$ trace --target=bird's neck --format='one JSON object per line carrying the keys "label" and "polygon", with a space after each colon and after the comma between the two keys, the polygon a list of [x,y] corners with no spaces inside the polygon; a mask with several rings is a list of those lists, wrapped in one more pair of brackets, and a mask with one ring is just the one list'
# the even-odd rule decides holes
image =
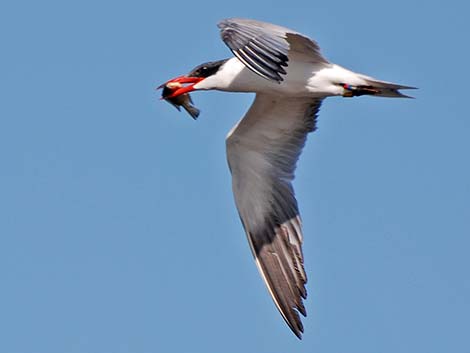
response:
{"label": "bird's neck", "polygon": [[246,66],[235,57],[233,57],[225,62],[215,74],[206,78],[194,86],[195,89],[200,90],[216,90],[238,92],[255,92],[259,91],[259,82],[268,81],[261,78],[246,68]]}

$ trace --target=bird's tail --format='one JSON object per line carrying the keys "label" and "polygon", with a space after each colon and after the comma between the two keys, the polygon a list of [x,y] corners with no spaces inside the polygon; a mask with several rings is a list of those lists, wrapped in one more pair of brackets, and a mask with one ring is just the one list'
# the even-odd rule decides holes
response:
{"label": "bird's tail", "polygon": [[373,78],[363,75],[359,75],[359,77],[363,83],[359,85],[355,85],[343,84],[344,90],[345,90],[343,96],[348,97],[360,96],[365,95],[369,95],[381,97],[398,98],[415,98],[404,94],[400,92],[400,90],[407,89],[417,89],[415,87],[400,85],[389,82],[377,80]]}

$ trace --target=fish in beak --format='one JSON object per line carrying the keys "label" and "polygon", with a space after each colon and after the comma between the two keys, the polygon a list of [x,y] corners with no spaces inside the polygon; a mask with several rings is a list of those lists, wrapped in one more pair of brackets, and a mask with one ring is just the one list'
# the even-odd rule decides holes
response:
{"label": "fish in beak", "polygon": [[189,93],[194,90],[194,85],[204,79],[199,77],[194,77],[180,76],[165,83],[158,87],[157,89],[163,88],[162,93],[161,99],[165,100],[174,106],[180,111],[181,110],[181,106],[190,114],[193,119],[197,119],[201,111],[193,105],[192,99]]}

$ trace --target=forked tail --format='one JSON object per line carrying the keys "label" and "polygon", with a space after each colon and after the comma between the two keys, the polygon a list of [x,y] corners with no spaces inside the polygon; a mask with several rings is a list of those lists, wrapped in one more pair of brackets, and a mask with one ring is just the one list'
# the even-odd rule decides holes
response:
{"label": "forked tail", "polygon": [[415,87],[400,85],[384,81],[377,80],[366,76],[360,76],[364,80],[365,84],[355,86],[347,84],[343,85],[345,92],[343,96],[347,97],[351,97],[365,95],[370,95],[382,97],[399,98],[415,98],[404,94],[400,92],[400,90],[407,89],[417,89]]}

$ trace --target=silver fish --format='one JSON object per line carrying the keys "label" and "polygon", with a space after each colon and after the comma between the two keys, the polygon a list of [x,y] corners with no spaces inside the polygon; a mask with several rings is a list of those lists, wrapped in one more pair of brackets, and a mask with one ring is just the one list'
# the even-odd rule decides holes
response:
{"label": "silver fish", "polygon": [[166,98],[169,96],[176,90],[183,86],[179,83],[172,82],[170,83],[164,84],[158,88],[163,88],[162,95],[162,99],[164,99],[171,104],[179,111],[181,111],[181,106],[190,114],[193,119],[197,119],[200,113],[200,110],[194,106],[190,95],[187,93],[171,98]]}

